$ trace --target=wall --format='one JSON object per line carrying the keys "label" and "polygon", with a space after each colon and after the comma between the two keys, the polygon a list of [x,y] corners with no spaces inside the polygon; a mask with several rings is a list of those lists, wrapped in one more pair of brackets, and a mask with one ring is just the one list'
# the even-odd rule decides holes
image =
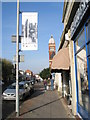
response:
{"label": "wall", "polygon": [[55,83],[58,87],[58,93],[59,91],[62,95],[62,84],[61,73],[55,73]]}
{"label": "wall", "polygon": [[70,63],[71,69],[70,67],[71,77],[71,81],[72,85],[71,83],[72,87],[72,112],[75,116],[77,113],[76,111],[77,107],[76,109],[77,105],[76,102],[77,104],[76,95],[76,85],[75,76],[75,72],[74,59],[74,49],[73,51],[74,46],[73,41],[70,40],[69,45],[69,53],[70,59]]}

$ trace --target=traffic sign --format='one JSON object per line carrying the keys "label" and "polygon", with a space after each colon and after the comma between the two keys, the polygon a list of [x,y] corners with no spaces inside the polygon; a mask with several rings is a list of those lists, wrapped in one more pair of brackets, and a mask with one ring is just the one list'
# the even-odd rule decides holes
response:
{"label": "traffic sign", "polygon": [[[24,62],[24,55],[19,55],[19,62]],[[15,63],[16,61],[16,55],[14,55],[13,60]]]}
{"label": "traffic sign", "polygon": [[[12,35],[12,39],[11,37],[12,43],[16,43],[16,39],[17,39],[16,35]],[[23,36],[20,36],[19,34],[19,42],[20,44]]]}

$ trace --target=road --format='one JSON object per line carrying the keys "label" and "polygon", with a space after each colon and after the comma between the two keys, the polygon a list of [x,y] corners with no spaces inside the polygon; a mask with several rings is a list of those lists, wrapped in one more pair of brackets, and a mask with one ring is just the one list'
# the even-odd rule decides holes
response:
{"label": "road", "polygon": [[[4,119],[9,118],[7,117],[11,115],[9,114],[12,114],[15,110],[16,105],[14,104],[16,104],[15,101],[11,101],[7,100],[9,101],[3,100],[2,103],[2,118]],[[31,96],[27,96],[27,98],[25,100],[31,99]],[[25,101],[21,101],[19,103],[21,107],[21,104]],[[36,88],[35,91],[36,93]],[[32,94],[33,94],[33,93],[32,92]]]}

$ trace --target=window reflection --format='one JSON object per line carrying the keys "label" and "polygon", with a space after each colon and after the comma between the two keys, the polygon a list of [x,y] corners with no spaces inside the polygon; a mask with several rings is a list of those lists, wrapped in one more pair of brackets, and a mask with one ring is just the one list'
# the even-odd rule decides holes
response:
{"label": "window reflection", "polygon": [[78,92],[79,104],[85,108],[88,112],[90,112],[90,108],[89,95],[88,79],[87,68],[87,62],[86,55],[86,51],[85,47],[77,54],[76,59],[77,57],[77,72],[78,86]]}
{"label": "window reflection", "polygon": [[90,55],[90,42],[87,46],[88,51],[88,55]]}
{"label": "window reflection", "polygon": [[87,45],[88,53],[89,56],[90,54],[90,44],[89,40],[90,42],[90,22],[89,22],[86,29],[87,36],[87,40],[89,43]]}
{"label": "window reflection", "polygon": [[90,21],[87,27],[88,31],[88,41],[90,41]]}
{"label": "window reflection", "polygon": [[85,46],[85,37],[84,28],[81,33],[78,37],[76,43],[76,53],[84,44]]}

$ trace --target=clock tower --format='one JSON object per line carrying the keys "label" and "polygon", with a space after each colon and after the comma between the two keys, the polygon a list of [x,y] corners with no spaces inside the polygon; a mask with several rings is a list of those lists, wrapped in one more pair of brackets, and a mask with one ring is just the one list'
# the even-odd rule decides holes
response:
{"label": "clock tower", "polygon": [[51,37],[49,41],[49,66],[51,69],[52,60],[56,52],[55,41],[52,35],[51,36]]}

